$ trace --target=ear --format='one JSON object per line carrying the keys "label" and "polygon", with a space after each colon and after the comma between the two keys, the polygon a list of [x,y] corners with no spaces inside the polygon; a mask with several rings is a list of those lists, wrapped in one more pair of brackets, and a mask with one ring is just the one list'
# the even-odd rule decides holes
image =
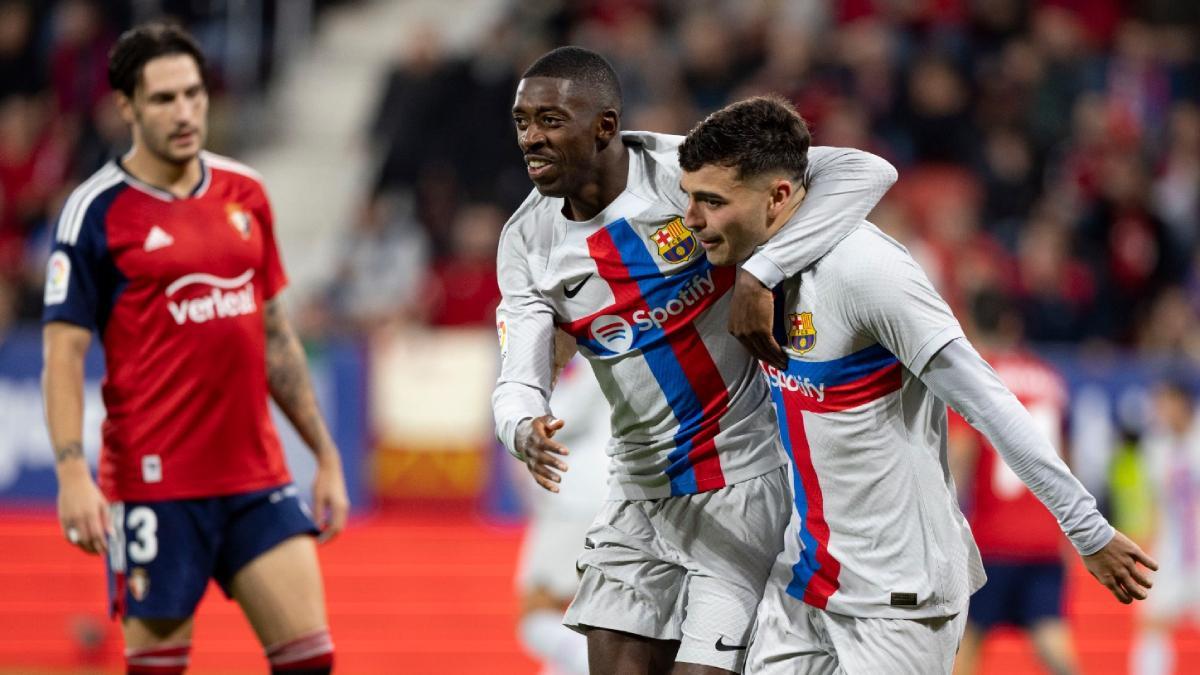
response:
{"label": "ear", "polygon": [[769,200],[768,207],[768,215],[772,219],[778,216],[788,205],[796,191],[797,187],[789,180],[781,178],[774,178],[772,182],[768,195]]}
{"label": "ear", "polygon": [[122,120],[128,125],[133,125],[136,120],[136,115],[134,109],[132,100],[122,92],[114,92],[114,101],[117,107]]}
{"label": "ear", "polygon": [[618,111],[612,108],[606,108],[598,116],[596,122],[596,134],[597,144],[599,148],[604,148],[615,138],[619,135],[620,129],[620,117]]}

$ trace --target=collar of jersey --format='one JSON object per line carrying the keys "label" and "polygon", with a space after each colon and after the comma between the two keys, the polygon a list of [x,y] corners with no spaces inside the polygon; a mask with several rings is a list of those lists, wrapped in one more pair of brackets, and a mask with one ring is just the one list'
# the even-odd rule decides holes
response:
{"label": "collar of jersey", "polygon": [[186,197],[178,197],[168,191],[145,182],[137,178],[125,168],[120,158],[116,158],[112,161],[122,173],[125,182],[134,188],[158,199],[169,202],[201,197],[205,194],[211,182],[211,171],[201,154],[199,158],[201,170],[201,179]]}

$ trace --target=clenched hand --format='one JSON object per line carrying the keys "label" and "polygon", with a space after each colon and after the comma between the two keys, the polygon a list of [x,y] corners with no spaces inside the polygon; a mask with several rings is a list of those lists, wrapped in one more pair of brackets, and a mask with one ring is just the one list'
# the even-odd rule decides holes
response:
{"label": "clenched hand", "polygon": [[730,305],[729,331],[755,357],[768,364],[780,369],[786,369],[788,365],[788,357],[773,336],[774,310],[774,296],[771,289],[767,288],[752,274],[739,268],[737,273]]}

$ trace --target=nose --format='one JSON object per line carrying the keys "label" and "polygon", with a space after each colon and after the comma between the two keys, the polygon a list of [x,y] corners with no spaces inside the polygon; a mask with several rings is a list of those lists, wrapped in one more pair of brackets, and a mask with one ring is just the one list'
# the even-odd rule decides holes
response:
{"label": "nose", "polygon": [[519,135],[519,145],[523,152],[528,152],[545,144],[546,140],[545,135],[539,127],[531,124],[523,131]]}
{"label": "nose", "polygon": [[700,211],[694,199],[689,199],[689,204],[684,216],[684,226],[688,229],[694,232],[702,231],[705,227],[705,222],[701,216]]}

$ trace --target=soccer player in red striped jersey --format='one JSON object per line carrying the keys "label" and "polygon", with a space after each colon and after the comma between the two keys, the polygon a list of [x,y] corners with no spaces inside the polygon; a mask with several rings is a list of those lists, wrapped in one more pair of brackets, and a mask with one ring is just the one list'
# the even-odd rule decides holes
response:
{"label": "soccer player in red striped jersey", "polygon": [[[956,675],[969,675],[977,670],[979,650],[987,632],[1004,623],[1027,632],[1048,672],[1065,675],[1079,671],[1068,625],[1063,620],[1066,541],[1055,518],[1004,461],[986,437],[951,410],[948,425],[949,460],[961,492],[965,491],[968,521],[980,553],[988,582],[971,596],[966,628],[955,664]],[[1068,401],[1065,381],[1051,366],[1021,347],[1022,323],[1013,304],[997,292],[981,292],[971,300],[973,339],[1002,382],[1010,389],[1054,448],[1062,454]]]}
{"label": "soccer player in red striped jersey", "polygon": [[[106,553],[112,612],[122,618],[128,673],[182,673],[189,661],[194,611],[211,577],[241,606],[265,650],[273,673],[329,673],[333,657],[314,537],[328,539],[343,528],[349,506],[339,454],[317,407],[301,347],[286,319],[279,295],[287,283],[274,238],[271,209],[258,174],[237,162],[203,151],[208,104],[203,55],[190,35],[168,24],[147,24],[123,33],[110,54],[109,76],[122,117],[131,126],[133,143],[127,155],[106,165],[73,192],[60,215],[46,281],[44,318],[44,395],[59,484],[58,513],[67,540],[90,554]],[[98,487],[91,477],[81,449],[83,361],[94,331],[102,342],[107,372],[102,391],[107,416],[104,424]],[[314,453],[319,464],[313,488],[318,527],[293,486],[269,412],[268,395],[276,401]]]}

